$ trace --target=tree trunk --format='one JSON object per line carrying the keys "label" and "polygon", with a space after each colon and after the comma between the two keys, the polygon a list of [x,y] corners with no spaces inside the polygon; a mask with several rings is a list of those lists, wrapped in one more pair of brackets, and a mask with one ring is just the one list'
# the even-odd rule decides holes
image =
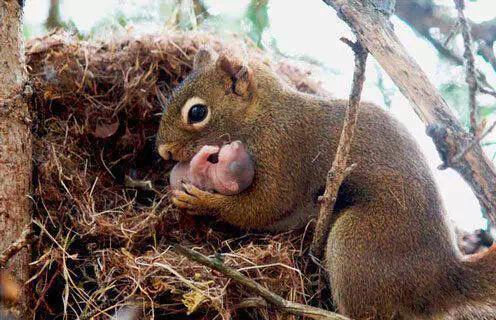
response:
{"label": "tree trunk", "polygon": [[51,30],[64,27],[63,23],[61,22],[60,13],[60,5],[59,0],[50,0],[50,4],[48,16],[45,25],[48,30]]}
{"label": "tree trunk", "polygon": [[[30,191],[32,163],[32,150],[29,120],[29,111],[25,93],[25,84],[27,77],[24,58],[24,48],[22,26],[22,0],[2,0],[0,4],[0,253],[21,236],[22,232],[30,221],[30,204],[28,196]],[[14,279],[22,284],[28,279],[28,272],[29,254],[25,248],[6,265],[6,270],[13,275]],[[27,295],[25,291],[21,303],[12,310],[25,317]]]}

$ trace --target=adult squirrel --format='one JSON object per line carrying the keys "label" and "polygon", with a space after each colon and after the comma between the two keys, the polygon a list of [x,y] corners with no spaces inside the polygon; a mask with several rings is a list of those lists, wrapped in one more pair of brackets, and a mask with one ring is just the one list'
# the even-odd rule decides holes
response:
{"label": "adult squirrel", "polygon": [[[349,161],[358,165],[345,180],[339,192],[327,245],[325,266],[328,270],[334,301],[339,312],[355,319],[496,319],[496,249],[464,259],[455,247],[453,233],[449,230],[441,200],[431,173],[417,144],[404,127],[381,108],[368,103],[362,103]],[[242,192],[231,196],[202,191],[191,185],[185,185],[185,191],[176,191],[173,201],[181,208],[190,209],[195,214],[215,212],[218,218],[245,229],[284,230],[300,227],[314,217],[318,208],[316,201],[325,184],[325,179],[336,150],[343,122],[347,101],[326,99],[298,92],[285,83],[264,63],[253,61],[244,66],[222,55],[218,58],[208,50],[200,49],[194,59],[193,71],[172,94],[166,106],[157,136],[157,148],[162,158],[188,162],[203,145],[221,145],[226,141],[240,140],[247,145],[255,165],[255,175],[252,185]]]}

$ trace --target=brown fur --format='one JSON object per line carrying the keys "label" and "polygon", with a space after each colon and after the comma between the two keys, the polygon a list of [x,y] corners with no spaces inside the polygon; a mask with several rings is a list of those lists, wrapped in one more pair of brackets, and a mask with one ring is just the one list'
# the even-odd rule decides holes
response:
{"label": "brown fur", "polygon": [[[496,251],[465,260],[461,258],[453,243],[452,234],[445,221],[441,200],[426,162],[416,143],[401,124],[381,108],[362,102],[355,138],[351,147],[350,162],[358,166],[344,182],[339,193],[327,247],[326,262],[335,302],[340,312],[356,319],[496,319]],[[252,186],[238,195],[224,196],[191,190],[174,200],[179,206],[217,212],[219,218],[232,224],[247,229],[279,230],[300,227],[316,214],[317,206],[314,200],[322,188],[338,142],[347,101],[337,100],[331,101],[298,92],[281,81],[270,68],[257,62],[250,63],[248,76],[235,78],[233,72],[241,69],[223,56],[216,63],[204,64],[195,70],[173,94],[164,113],[156,144],[171,146],[166,149],[175,160],[188,160],[204,145],[220,144],[225,141],[240,140],[248,146],[255,162],[255,176]],[[180,110],[187,99],[196,95],[205,100],[212,114],[209,124],[200,131],[191,131],[181,123]]]}

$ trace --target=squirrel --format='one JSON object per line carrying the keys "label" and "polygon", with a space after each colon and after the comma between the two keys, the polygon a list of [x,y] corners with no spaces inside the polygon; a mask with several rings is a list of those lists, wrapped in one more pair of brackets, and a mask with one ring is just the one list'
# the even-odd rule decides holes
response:
{"label": "squirrel", "polygon": [[[463,258],[455,244],[453,230],[448,226],[441,198],[431,172],[416,142],[401,123],[385,110],[371,103],[362,102],[354,138],[351,145],[349,163],[356,163],[356,168],[347,176],[339,190],[326,247],[324,265],[327,271],[334,303],[338,312],[355,319],[496,319],[496,250],[494,246],[484,253]],[[175,193],[172,200],[177,206],[194,214],[216,214],[217,218],[244,229],[282,231],[302,227],[317,215],[319,205],[317,199],[323,192],[327,174],[338,144],[348,100],[334,100],[300,92],[279,78],[267,63],[252,59],[243,64],[230,57],[201,48],[194,57],[193,70],[170,95],[161,119],[156,139],[158,153],[166,160],[189,161],[205,145],[220,145],[225,137],[244,142],[252,156],[255,170],[252,184],[244,191],[234,195],[224,195],[205,191],[186,183],[184,189]]]}
{"label": "squirrel", "polygon": [[[188,182],[203,190],[212,192],[214,191],[226,195],[232,195],[240,193],[250,185],[253,179],[254,173],[254,165],[252,160],[244,145],[239,141],[234,141],[221,147],[215,146],[203,146],[201,150],[192,158],[191,162],[180,162],[175,165],[170,174],[170,187],[174,190],[181,190],[181,183]],[[215,161],[211,158],[216,157]]]}

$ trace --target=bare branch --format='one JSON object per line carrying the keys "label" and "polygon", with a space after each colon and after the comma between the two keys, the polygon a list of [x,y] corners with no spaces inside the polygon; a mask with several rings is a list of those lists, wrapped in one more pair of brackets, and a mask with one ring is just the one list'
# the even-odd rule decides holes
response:
{"label": "bare branch", "polygon": [[492,45],[489,44],[484,41],[480,41],[479,43],[479,47],[477,51],[477,54],[483,57],[485,61],[491,64],[492,68],[496,71],[496,58]]}
{"label": "bare branch", "polygon": [[[444,44],[440,41],[435,38],[428,33],[424,33],[426,34],[422,34],[426,40],[428,40],[436,49],[440,53],[446,58],[450,61],[458,65],[463,65],[464,61],[463,57],[459,55]],[[478,69],[475,69],[476,76],[479,86],[478,85],[480,93],[492,94],[492,95],[496,94],[495,90],[492,85],[488,83],[486,77],[484,73]]]}
{"label": "bare branch", "polygon": [[493,130],[496,125],[496,120],[486,131],[485,133],[477,137],[463,150],[450,161],[455,162],[457,162],[461,160],[466,154],[470,149],[477,145]]}
{"label": "bare branch", "polygon": [[[453,19],[449,13],[450,8],[436,5],[433,1],[428,0],[426,1],[411,1],[407,2],[403,1],[397,3],[396,9],[396,13],[398,17],[410,25],[413,29],[419,33],[435,47],[438,52],[450,61],[458,65],[464,65],[464,58],[448,47],[448,44],[460,29],[460,21]],[[496,38],[496,18],[479,24],[466,20],[468,25],[471,37],[477,41],[478,45],[477,54],[483,57],[493,68],[496,72],[496,59],[492,46]],[[475,67],[475,73],[478,84],[478,90],[482,93],[491,95],[496,97],[496,91],[488,82],[484,73]],[[441,33],[447,34],[446,40],[442,41],[431,35],[429,30],[433,27],[437,27]]]}
{"label": "bare branch", "polygon": [[255,297],[253,298],[249,298],[244,300],[238,304],[234,306],[234,309],[255,308],[267,308],[270,306],[265,299],[259,297]]}
{"label": "bare branch", "polygon": [[476,94],[478,85],[475,74],[475,60],[472,49],[472,40],[467,20],[463,11],[465,7],[464,0],[454,0],[458,15],[458,21],[461,29],[464,42],[464,57],[466,60],[466,81],[469,87],[469,99],[470,117],[471,133],[475,135],[477,131],[477,111]]}
{"label": "bare branch", "polygon": [[306,316],[313,319],[344,320],[350,320],[347,317],[322,309],[286,300],[244,275],[238,271],[223,265],[223,263],[217,259],[212,259],[186,247],[177,244],[174,249],[177,253],[181,254],[189,259],[211,268],[240,283],[247,287],[253,292],[264,298],[268,303],[285,312],[301,316]]}
{"label": "bare branch", "polygon": [[[395,10],[396,15],[429,40],[427,34],[430,37],[429,29],[436,28],[443,34],[449,34],[458,20],[452,17],[452,8],[445,6],[435,4],[433,0],[412,0],[410,1],[398,1]],[[494,56],[493,45],[496,40],[496,19],[492,19],[481,23],[477,23],[467,20],[472,38],[480,44],[484,43],[486,46],[486,50],[479,50],[477,53],[490,63],[496,72],[496,63],[491,63],[491,55]],[[446,54],[441,49],[440,54]],[[462,66],[462,62],[457,64]]]}
{"label": "bare branch", "polygon": [[57,29],[64,29],[65,25],[62,23],[60,15],[60,1],[58,0],[50,0],[50,4],[49,11],[47,19],[45,23],[45,25],[48,30]]}
{"label": "bare branch", "polygon": [[457,20],[455,25],[450,32],[446,38],[443,45],[444,47],[448,47],[447,46],[453,37],[457,34],[459,30],[460,24],[459,20]]}
{"label": "bare branch", "polygon": [[360,103],[360,99],[365,77],[366,61],[368,53],[367,51],[358,40],[354,43],[345,38],[341,38],[342,41],[350,46],[354,52],[355,56],[355,68],[349,102],[346,112],[339,143],[331,168],[327,176],[326,188],[324,194],[321,198],[322,201],[313,239],[311,246],[311,252],[313,256],[319,259],[323,256],[325,242],[328,236],[333,209],[337,198],[338,191],[345,177],[350,171],[347,167],[347,163],[350,147],[353,137],[357,119]]}
{"label": "bare branch", "polygon": [[496,98],[496,92],[487,90],[483,88],[479,88],[479,91],[482,93],[490,95]]}
{"label": "bare branch", "polygon": [[336,10],[342,18],[356,33],[362,43],[375,58],[392,79],[406,98],[410,101],[416,113],[426,125],[440,155],[446,165],[457,171],[472,188],[481,205],[485,210],[492,223],[496,223],[496,170],[493,163],[485,154],[479,144],[470,148],[460,160],[456,162],[449,161],[463,150],[461,146],[469,145],[474,137],[467,133],[453,114],[449,106],[429,80],[422,69],[408,53],[395,34],[385,16],[376,10],[370,0],[350,0],[346,1],[324,0]]}

